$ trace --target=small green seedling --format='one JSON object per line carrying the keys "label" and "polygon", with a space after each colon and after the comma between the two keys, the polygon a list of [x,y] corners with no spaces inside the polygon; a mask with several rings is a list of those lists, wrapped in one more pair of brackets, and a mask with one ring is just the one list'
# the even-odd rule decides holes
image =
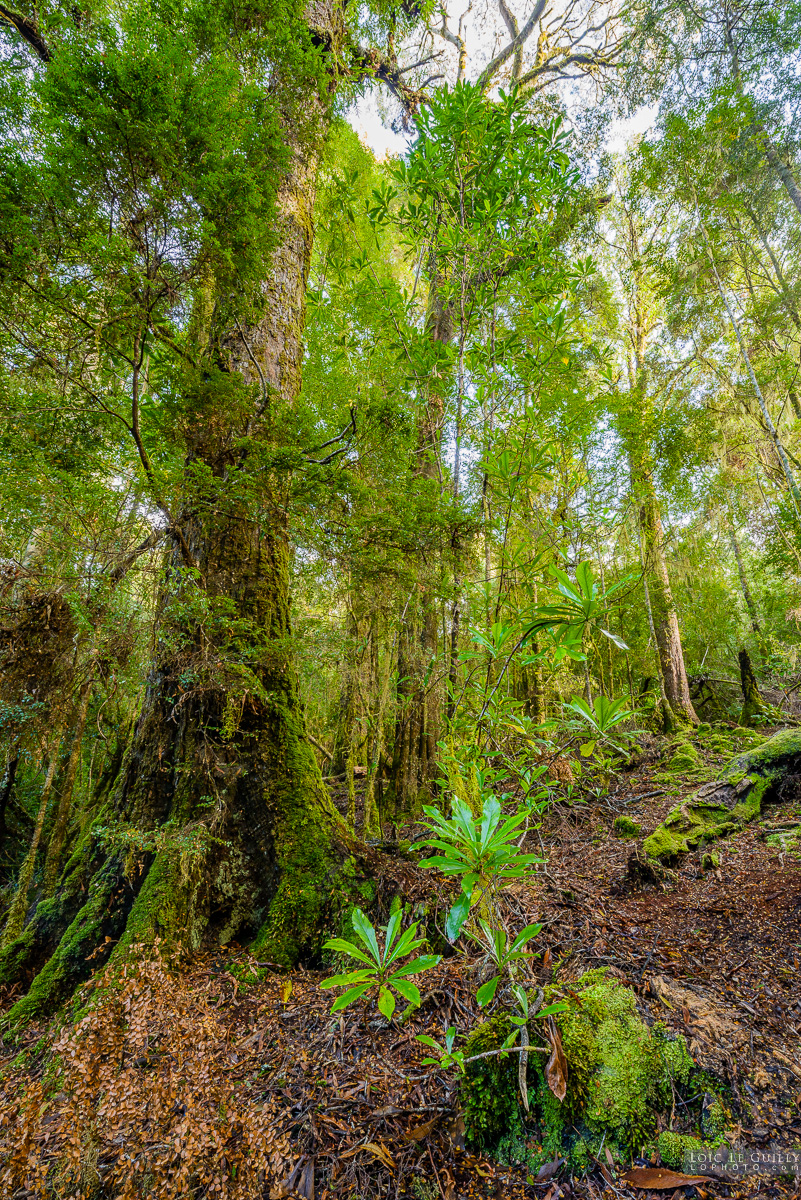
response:
{"label": "small green seedling", "polygon": [[354,931],[365,949],[344,938],[331,938],[324,945],[325,949],[333,950],[365,963],[366,967],[324,979],[319,985],[324,988],[336,987],[348,989],[332,1004],[331,1012],[343,1010],[372,990],[377,989],[378,995],[377,1002],[379,1011],[389,1021],[397,1007],[393,991],[412,1004],[420,1005],[420,990],[406,977],[430,969],[440,961],[440,955],[423,955],[403,963],[403,959],[424,944],[425,939],[417,937],[417,921],[398,936],[401,918],[400,910],[391,915],[385,932],[383,952],[380,948],[376,930],[360,908],[355,908],[351,918]]}

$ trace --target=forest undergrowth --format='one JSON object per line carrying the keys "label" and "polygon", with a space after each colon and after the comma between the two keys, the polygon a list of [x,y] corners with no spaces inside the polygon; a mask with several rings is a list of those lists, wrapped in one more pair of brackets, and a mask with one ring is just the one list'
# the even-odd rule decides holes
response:
{"label": "forest undergrowth", "polygon": [[[464,1095],[455,1072],[424,1065],[419,1033],[442,1042],[446,1028],[467,1036],[487,1018],[475,1001],[481,958],[463,941],[424,976],[421,1004],[405,1022],[401,1009],[389,1024],[369,1002],[331,1015],[329,994],[318,986],[326,970],[279,971],[238,948],[199,955],[176,974],[152,949],[121,972],[100,973],[81,994],[69,1019],[27,1028],[19,1037],[6,1036],[0,1068],[2,1195],[12,1197],[184,1196],[333,1198],[410,1196],[422,1200],[488,1197],[589,1198],[664,1195],[626,1182],[631,1162],[658,1167],[660,1154],[635,1146],[629,1163],[601,1153],[580,1174],[561,1158],[542,1162],[543,1132],[533,1123],[517,1146],[484,1153],[466,1128]],[[750,1149],[794,1145],[801,1136],[801,972],[801,848],[783,844],[777,832],[801,822],[801,791],[768,808],[761,820],[719,843],[717,864],[703,869],[701,851],[657,881],[642,880],[637,871],[642,836],[697,787],[697,770],[710,776],[719,770],[721,755],[702,751],[692,779],[669,769],[672,746],[651,736],[631,769],[618,775],[603,799],[557,803],[527,836],[526,849],[545,852],[546,862],[530,880],[513,882],[503,893],[503,919],[510,929],[541,923],[525,986],[564,996],[597,969],[633,993],[643,1021],[683,1038],[709,1089],[721,1097],[726,1138]],[[453,889],[412,864],[404,841],[398,843],[407,911],[429,914],[429,929],[443,928]],[[761,1176],[727,1183],[724,1177],[669,1189],[673,1196],[786,1198],[797,1194],[797,1180]],[[677,1091],[643,1142],[697,1128],[701,1099]],[[334,800],[347,807],[347,786],[334,786]],[[13,988],[1,997],[5,1011],[14,1001]]]}

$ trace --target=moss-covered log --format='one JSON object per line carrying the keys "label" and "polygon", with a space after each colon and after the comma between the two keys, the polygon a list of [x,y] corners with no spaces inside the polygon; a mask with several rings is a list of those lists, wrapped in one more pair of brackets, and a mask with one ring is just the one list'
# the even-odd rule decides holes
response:
{"label": "moss-covered log", "polygon": [[672,863],[682,854],[709,842],[737,831],[760,814],[765,803],[779,798],[783,786],[801,772],[801,730],[785,729],[777,733],[761,745],[738,756],[726,766],[717,780],[703,785],[694,795],[674,808],[662,824],[643,843],[646,854],[665,863]]}

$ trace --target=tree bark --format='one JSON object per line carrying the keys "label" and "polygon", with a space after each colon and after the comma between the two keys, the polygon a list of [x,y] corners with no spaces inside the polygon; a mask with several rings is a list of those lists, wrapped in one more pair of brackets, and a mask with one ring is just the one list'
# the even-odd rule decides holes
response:
{"label": "tree bark", "polygon": [[750,619],[752,628],[763,656],[767,656],[767,648],[755,604],[746,575],[739,542],[733,528],[730,528],[730,539],[738,571],[739,579],[743,596]]}
{"label": "tree bark", "polygon": [[648,600],[658,655],[661,678],[666,699],[672,713],[680,723],[699,724],[691,701],[676,611],[672,596],[664,549],[664,536],[659,507],[650,471],[642,462],[632,468],[632,477],[638,504],[638,520],[641,537],[643,568],[648,590]]}
{"label": "tree bark", "polygon": [[754,718],[763,713],[764,707],[758,684],[749,655],[746,649],[741,649],[738,656],[739,662],[743,703],[740,720],[741,726],[748,727],[754,723]]}
{"label": "tree bark", "polygon": [[[397,712],[391,783],[392,801],[396,817],[414,815],[421,794],[428,794],[436,776],[436,750],[440,721],[439,692],[431,686],[431,676],[437,651],[437,617],[429,578],[420,581],[415,599],[407,605],[401,617],[401,628],[398,644]],[[431,486],[439,478],[444,401],[440,386],[430,387],[420,414],[414,464],[412,468],[412,486]],[[444,346],[450,343],[454,335],[453,316],[449,307],[444,305],[434,280],[431,287],[427,320],[427,326],[431,340]]]}
{"label": "tree bark", "polygon": [[50,835],[45,863],[43,892],[46,897],[52,895],[56,885],[71,807],[74,788],[82,747],[84,729],[94,680],[90,679],[84,684],[80,694],[73,735],[73,742],[62,785],[54,825]]}
{"label": "tree bark", "polygon": [[22,929],[28,905],[28,895],[33,877],[46,814],[59,759],[62,725],[58,724],[55,732],[50,740],[50,757],[35,824],[29,849],[20,871],[14,896],[10,906],[3,932],[1,946],[5,947],[11,944],[19,935]]}

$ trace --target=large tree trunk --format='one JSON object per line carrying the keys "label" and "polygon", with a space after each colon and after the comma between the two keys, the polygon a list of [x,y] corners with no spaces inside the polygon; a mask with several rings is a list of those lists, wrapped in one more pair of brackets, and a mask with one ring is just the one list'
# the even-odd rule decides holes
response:
{"label": "large tree trunk", "polygon": [[[416,597],[404,607],[398,644],[397,716],[392,768],[391,795],[396,817],[415,813],[420,796],[429,794],[436,775],[436,747],[440,725],[440,695],[432,680],[438,640],[436,611],[431,580],[423,576]],[[415,461],[412,467],[412,486],[430,487],[440,478],[442,429],[444,417],[444,399],[440,383],[430,386],[419,418]],[[432,282],[426,326],[432,341],[446,347],[453,337],[453,315],[448,306],[444,306],[436,285]]]}
{"label": "large tree trunk", "polygon": [[[173,949],[194,950],[210,935],[220,943],[251,936],[259,956],[287,964],[316,954],[332,904],[344,902],[335,877],[356,847],[329,799],[305,728],[291,658],[287,477],[266,466],[252,450],[272,445],[280,413],[293,405],[300,386],[305,294],[312,242],[317,150],[292,144],[293,160],[278,194],[279,234],[262,286],[263,306],[259,320],[210,338],[218,364],[249,404],[231,404],[228,396],[197,411],[191,428],[184,504],[173,531],[164,587],[164,636],[116,790],[101,819],[101,836],[89,832],[69,859],[56,897],[40,903],[31,922],[0,956],[0,979],[35,977],[28,994],[11,1013],[14,1021],[47,1011],[104,960],[103,950],[87,963],[99,946],[129,946],[158,936]],[[325,114],[320,104],[316,149],[324,136]],[[326,36],[335,45],[333,7]]]}

